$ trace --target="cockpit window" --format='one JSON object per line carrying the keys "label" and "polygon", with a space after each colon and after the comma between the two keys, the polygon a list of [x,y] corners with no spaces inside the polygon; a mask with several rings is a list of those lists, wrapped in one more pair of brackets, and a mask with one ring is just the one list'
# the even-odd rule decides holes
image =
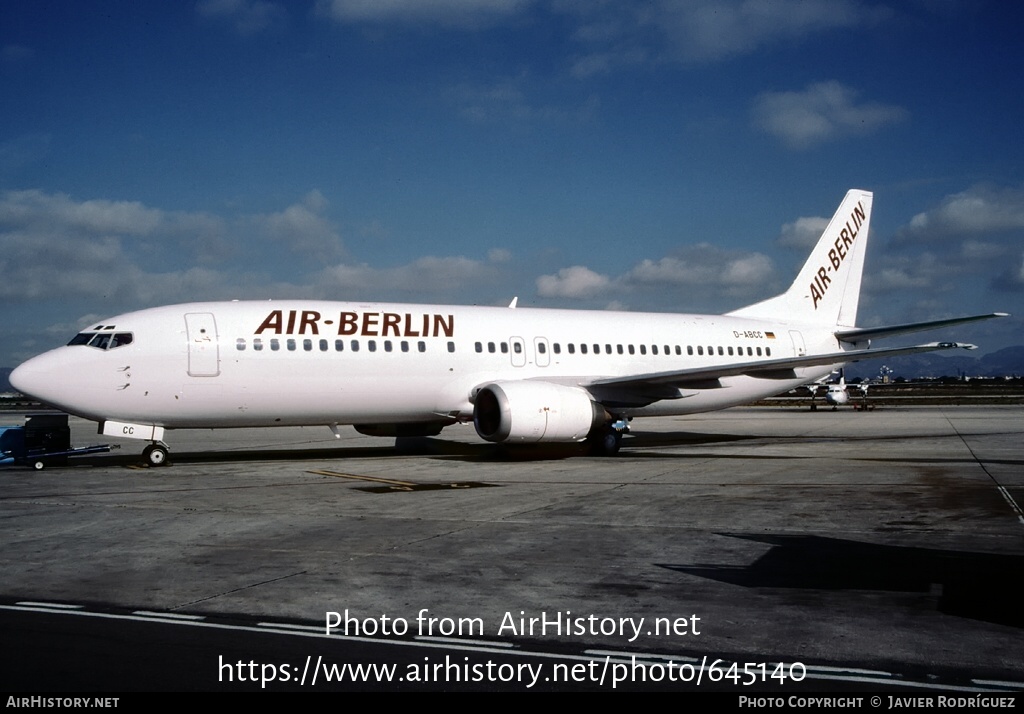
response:
{"label": "cockpit window", "polygon": [[68,342],[68,346],[83,345],[87,345],[102,350],[108,350],[113,349],[133,343],[133,333],[93,332],[83,332],[78,334]]}
{"label": "cockpit window", "polygon": [[83,332],[76,335],[67,343],[67,346],[71,346],[87,344],[92,337],[94,333],[87,333]]}

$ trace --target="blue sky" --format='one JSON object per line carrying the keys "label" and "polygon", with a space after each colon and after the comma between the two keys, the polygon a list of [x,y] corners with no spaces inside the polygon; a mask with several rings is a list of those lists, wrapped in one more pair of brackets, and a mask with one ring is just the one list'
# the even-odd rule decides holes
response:
{"label": "blue sky", "polygon": [[8,366],[65,341],[81,326],[130,309],[190,300],[298,297],[501,305],[517,295],[524,306],[720,313],[768,297],[789,285],[814,239],[849,187],[875,191],[872,235],[859,323],[871,325],[1007,310],[1015,317],[953,331],[989,351],[1021,342],[1024,311],[1024,46],[1018,36],[1024,9],[1012,2],[895,2],[796,0],[604,2],[600,0],[200,0],[194,3],[0,2],[0,365]]}

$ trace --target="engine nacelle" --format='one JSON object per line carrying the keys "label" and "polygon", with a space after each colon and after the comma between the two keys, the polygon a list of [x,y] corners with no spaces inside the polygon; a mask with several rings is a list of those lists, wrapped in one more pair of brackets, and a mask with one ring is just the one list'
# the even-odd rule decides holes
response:
{"label": "engine nacelle", "polygon": [[592,429],[608,420],[604,408],[593,400],[590,394],[579,388],[538,381],[505,381],[487,384],[477,392],[474,407],[474,422],[477,432],[483,439],[493,442],[515,442],[524,443],[547,442],[576,442],[584,440]]}

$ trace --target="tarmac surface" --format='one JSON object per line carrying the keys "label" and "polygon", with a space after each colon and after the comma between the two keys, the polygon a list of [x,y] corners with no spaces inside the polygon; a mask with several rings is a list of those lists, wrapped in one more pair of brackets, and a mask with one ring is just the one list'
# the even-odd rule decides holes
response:
{"label": "tarmac surface", "polygon": [[[883,407],[870,412],[755,407],[685,417],[636,420],[617,458],[590,457],[575,447],[505,451],[478,440],[471,425],[450,427],[439,438],[402,441],[365,437],[346,427],[337,441],[326,427],[168,432],[172,463],[164,468],[142,467],[142,442],[126,440],[111,454],[76,458],[65,468],[0,470],[0,603],[18,624],[40,602],[110,613],[138,611],[237,622],[273,621],[320,627],[334,611],[380,638],[389,622],[409,627],[398,639],[441,635],[549,653],[601,653],[762,663],[797,663],[821,673],[820,689],[861,681],[873,689],[891,682],[917,687],[1024,690],[1022,579],[1024,556],[1024,407]],[[90,423],[71,419],[73,445],[107,442]],[[62,683],[36,679],[29,684],[60,689]],[[20,628],[5,616],[0,634]],[[20,423],[20,415],[3,415],[0,422]]]}

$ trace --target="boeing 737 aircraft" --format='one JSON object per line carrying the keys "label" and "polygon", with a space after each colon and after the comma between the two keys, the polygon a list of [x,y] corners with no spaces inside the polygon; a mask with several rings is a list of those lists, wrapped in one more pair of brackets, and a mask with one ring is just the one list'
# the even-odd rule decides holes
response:
{"label": "boeing 737 aircraft", "polygon": [[871,339],[995,317],[1001,313],[879,328],[855,328],[872,202],[870,191],[850,190],[791,287],[785,293],[724,315],[665,314],[540,309],[489,307],[299,301],[193,303],[148,309],[112,317],[80,333],[66,345],[26,361],[9,376],[14,388],[56,408],[98,422],[101,434],[150,441],[143,454],[152,466],[166,462],[165,429],[326,425],[338,436],[338,424],[351,424],[362,433],[382,436],[437,435],[445,426],[472,421],[481,438],[495,443],[576,442],[589,439],[598,452],[614,454],[632,417],[689,414],[725,408],[783,392],[823,376],[849,362],[874,357],[972,346],[948,342],[870,350]]}

